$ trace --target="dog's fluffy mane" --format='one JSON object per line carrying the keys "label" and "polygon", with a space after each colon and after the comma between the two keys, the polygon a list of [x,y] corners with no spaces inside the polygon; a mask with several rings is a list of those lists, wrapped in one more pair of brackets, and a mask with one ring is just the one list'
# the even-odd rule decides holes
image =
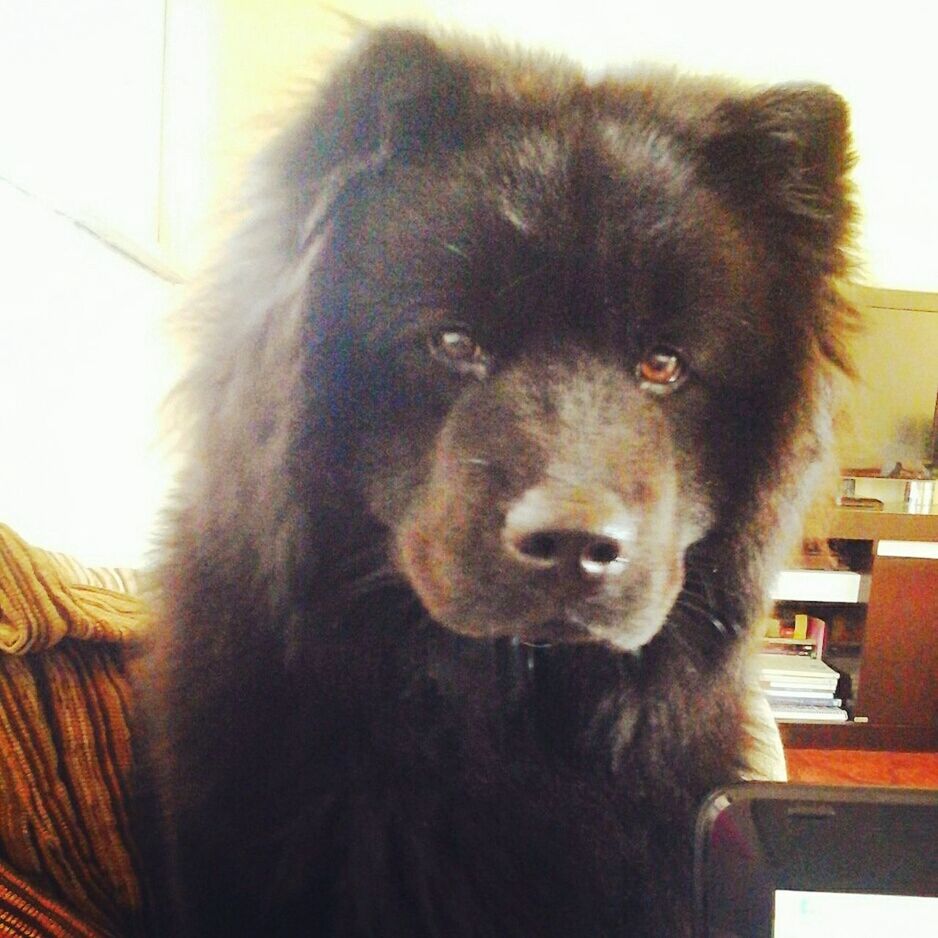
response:
{"label": "dog's fluffy mane", "polygon": [[[654,897],[635,934],[680,934],[688,845],[675,840],[704,792],[738,774],[745,745],[741,696],[746,625],[763,609],[768,584],[797,534],[799,519],[827,457],[833,376],[847,365],[840,339],[851,312],[836,290],[851,222],[846,108],[833,94],[814,85],[757,91],[652,72],[588,82],[573,65],[387,28],[371,34],[256,164],[245,194],[246,220],[192,306],[200,327],[196,364],[179,392],[187,454],[165,546],[160,616],[146,696],[154,771],[171,826],[169,857],[187,926],[200,933],[214,914],[219,934],[246,921],[268,933],[427,935],[614,935]],[[769,303],[800,354],[787,373],[776,373],[778,406],[765,425],[759,412],[738,440],[735,501],[694,551],[684,598],[654,641],[630,655],[599,645],[531,652],[517,645],[461,638],[433,623],[388,558],[387,535],[357,485],[348,427],[362,422],[350,403],[363,398],[352,377],[335,373],[341,335],[368,337],[370,323],[344,321],[337,271],[347,246],[334,219],[368,197],[370,181],[391,165],[417,164],[509,126],[548,124],[571,108],[647,129],[648,147],[658,138],[719,197],[755,244]],[[466,803],[451,769],[470,762],[475,767]],[[442,824],[452,836],[421,839]],[[626,882],[628,871],[657,879]]]}

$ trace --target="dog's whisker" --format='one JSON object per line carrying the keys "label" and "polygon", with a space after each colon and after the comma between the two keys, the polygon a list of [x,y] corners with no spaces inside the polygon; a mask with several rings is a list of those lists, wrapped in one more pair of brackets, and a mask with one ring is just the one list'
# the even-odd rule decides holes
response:
{"label": "dog's whisker", "polygon": [[448,252],[456,255],[467,261],[470,259],[468,254],[456,244],[451,242],[444,242],[443,247]]}

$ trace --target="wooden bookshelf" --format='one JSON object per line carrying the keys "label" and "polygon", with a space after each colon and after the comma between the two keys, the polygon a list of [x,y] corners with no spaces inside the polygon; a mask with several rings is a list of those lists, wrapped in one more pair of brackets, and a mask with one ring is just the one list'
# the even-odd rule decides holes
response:
{"label": "wooden bookshelf", "polygon": [[938,542],[938,516],[935,512],[927,513],[915,513],[880,511],[872,511],[838,508],[833,515],[828,537],[849,540],[868,540],[872,541],[887,540]]}
{"label": "wooden bookshelf", "polygon": [[[839,508],[830,526],[830,538],[871,542],[872,569],[855,574],[867,585],[857,594],[855,614],[862,619],[863,638],[858,661],[859,680],[852,710],[853,719],[845,724],[827,725],[785,723],[779,727],[787,747],[913,751],[938,751],[938,559],[929,557],[938,539],[938,513],[912,514],[899,511],[876,512]],[[807,579],[804,596],[784,592],[783,600],[802,603],[808,613],[819,604],[842,603],[843,589],[827,594],[820,590],[821,579]],[[911,552],[927,555],[907,557],[887,555],[896,552],[896,544],[879,554],[880,541],[905,542]]]}

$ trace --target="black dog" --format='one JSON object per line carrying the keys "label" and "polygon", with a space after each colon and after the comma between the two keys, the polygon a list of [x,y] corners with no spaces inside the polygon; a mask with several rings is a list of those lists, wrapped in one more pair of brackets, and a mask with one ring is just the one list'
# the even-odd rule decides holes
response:
{"label": "black dog", "polygon": [[590,83],[573,67],[395,30],[379,30],[345,63],[259,166],[247,222],[202,300],[203,346],[184,393],[194,420],[163,570],[163,603],[148,697],[176,913],[172,934],[542,938],[687,934],[691,827],[696,806],[709,788],[738,777],[747,743],[741,726],[747,624],[759,613],[826,452],[831,385],[843,362],[839,337],[851,312],[835,292],[850,222],[846,107],[832,92],[813,85],[751,90],[648,73]]}

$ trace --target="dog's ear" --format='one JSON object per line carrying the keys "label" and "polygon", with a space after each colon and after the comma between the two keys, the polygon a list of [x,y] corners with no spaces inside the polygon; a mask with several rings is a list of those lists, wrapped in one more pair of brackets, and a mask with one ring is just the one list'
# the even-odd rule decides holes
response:
{"label": "dog's ear", "polygon": [[446,55],[432,39],[422,33],[396,28],[385,28],[369,33],[364,43],[333,76],[322,92],[314,118],[316,129],[312,158],[318,172],[328,172],[342,163],[384,151],[389,155],[413,155],[435,146],[458,143],[460,135],[458,119],[469,87],[469,73],[458,61]]}
{"label": "dog's ear", "polygon": [[469,65],[423,33],[394,27],[368,31],[358,49],[345,58],[317,90],[314,106],[303,113],[300,120],[288,128],[260,159],[260,175],[275,181],[292,193],[291,213],[299,212],[299,251],[314,243],[350,184],[361,182],[381,172],[392,161],[409,161],[427,153],[458,146],[466,132],[472,83]]}
{"label": "dog's ear", "polygon": [[803,261],[813,259],[825,274],[842,273],[839,251],[853,216],[846,175],[852,164],[847,107],[842,98],[823,85],[781,85],[747,97],[729,97],[718,106],[711,117],[703,151],[705,171],[713,183],[748,215],[764,218],[766,230],[776,247],[792,249]]}

